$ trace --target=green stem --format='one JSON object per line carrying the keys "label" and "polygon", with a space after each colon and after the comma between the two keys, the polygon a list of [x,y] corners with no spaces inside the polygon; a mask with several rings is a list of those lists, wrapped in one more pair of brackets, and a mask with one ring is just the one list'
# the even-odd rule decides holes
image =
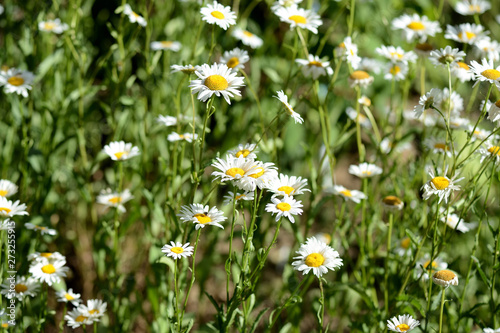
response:
{"label": "green stem", "polygon": [[442,289],[441,304],[440,312],[439,327],[439,333],[443,332],[442,331],[443,314],[444,310],[445,298],[445,294],[446,288],[443,287]]}
{"label": "green stem", "polygon": [[[200,237],[202,228],[199,228],[198,231],[196,239],[192,258],[193,258],[190,283],[186,294],[183,306],[181,313],[180,321],[179,322],[180,328],[182,328],[182,324],[184,315],[186,310],[187,303],[189,298],[189,295],[194,284],[195,278],[196,258],[196,254]],[[181,332],[181,329],[178,331]]]}
{"label": "green stem", "polygon": [[389,285],[388,281],[389,271],[389,257],[391,249],[391,238],[393,225],[394,215],[391,211],[391,213],[389,213],[389,227],[387,237],[387,251],[385,263],[384,279],[384,283],[385,287],[384,294],[385,307],[384,307],[386,315],[388,315],[389,305]]}

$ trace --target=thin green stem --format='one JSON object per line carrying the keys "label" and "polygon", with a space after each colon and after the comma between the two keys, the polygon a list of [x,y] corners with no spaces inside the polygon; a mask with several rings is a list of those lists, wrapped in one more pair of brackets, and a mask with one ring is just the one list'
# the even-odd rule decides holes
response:
{"label": "thin green stem", "polygon": [[446,288],[444,287],[442,288],[441,303],[440,311],[439,328],[439,333],[443,332],[442,331],[443,314],[444,310],[445,298],[445,294]]}

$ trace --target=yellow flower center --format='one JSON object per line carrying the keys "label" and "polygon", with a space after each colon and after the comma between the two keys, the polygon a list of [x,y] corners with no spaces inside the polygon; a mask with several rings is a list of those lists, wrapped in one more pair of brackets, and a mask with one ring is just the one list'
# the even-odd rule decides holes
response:
{"label": "yellow flower center", "polygon": [[279,210],[284,211],[289,211],[291,209],[291,205],[287,203],[283,202],[281,202],[276,205],[276,206]]}
{"label": "yellow flower center", "polygon": [[305,17],[298,15],[293,15],[288,18],[293,21],[297,24],[305,24],[307,23],[307,19]]}
{"label": "yellow flower center", "polygon": [[231,168],[226,171],[226,175],[228,175],[234,178],[238,175],[243,176],[245,173],[243,169],[235,167],[236,168]]}
{"label": "yellow flower center", "polygon": [[122,199],[121,197],[117,196],[115,197],[113,197],[108,200],[108,202],[113,203],[111,204],[116,204],[121,203]]}
{"label": "yellow flower center", "polygon": [[210,217],[207,215],[203,213],[199,214],[195,214],[194,216],[198,221],[201,225],[202,224],[208,223],[212,221]]}
{"label": "yellow flower center", "polygon": [[228,82],[223,76],[215,74],[216,75],[211,75],[205,79],[204,85],[208,87],[211,90],[217,91],[224,90],[228,88]]}
{"label": "yellow flower center", "polygon": [[[465,32],[460,32],[458,35],[459,39],[464,40],[469,40],[476,37],[476,34],[472,32],[467,31]],[[465,33],[465,37],[464,35]]]}
{"label": "yellow flower center", "polygon": [[247,157],[250,153],[250,151],[246,149],[244,149],[239,151],[234,155],[237,157],[244,156],[242,157]]}
{"label": "yellow flower center", "polygon": [[449,186],[450,182],[447,178],[438,176],[439,177],[434,177],[431,181],[431,182],[435,187],[438,190],[443,190],[447,188]]}
{"label": "yellow flower center", "polygon": [[95,313],[99,314],[100,313],[97,309],[94,309],[87,311],[91,314],[97,314]]}
{"label": "yellow flower center", "polygon": [[8,323],[2,323],[1,326],[3,328],[8,328],[9,327]]}
{"label": "yellow flower center", "polygon": [[135,19],[136,17],[136,19],[140,17],[141,16],[136,13],[137,12],[132,11],[131,14]]}
{"label": "yellow flower center", "polygon": [[40,256],[45,258],[49,258],[52,254],[53,253],[40,253]]}
{"label": "yellow flower center", "polygon": [[492,154],[493,155],[495,155],[500,156],[500,147],[498,146],[493,146],[489,148],[488,147],[488,152]]}
{"label": "yellow flower center", "polygon": [[173,44],[173,42],[171,41],[161,41],[160,44],[164,47],[168,48],[172,46]]}
{"label": "yellow flower center", "polygon": [[318,267],[322,265],[324,263],[325,259],[320,253],[313,253],[309,255],[308,255],[305,260],[305,264],[310,267]]}
{"label": "yellow flower center", "polygon": [[434,147],[435,149],[448,150],[448,148],[446,144],[442,143],[437,143],[433,145],[435,146]]}
{"label": "yellow flower center", "polygon": [[408,249],[410,247],[411,243],[411,242],[410,238],[406,237],[405,238],[401,240],[400,244],[403,249]]}
{"label": "yellow flower center", "polygon": [[118,152],[113,155],[118,159],[122,159],[120,158],[125,154],[127,153],[124,151],[122,152]]}
{"label": "yellow flower center", "polygon": [[500,76],[500,71],[499,71],[495,69],[488,69],[480,73],[482,75],[488,79],[493,80],[497,80]]}
{"label": "yellow flower center", "polygon": [[456,276],[457,275],[453,272],[449,270],[441,270],[437,272],[434,275],[435,278],[440,280],[449,281],[453,280]]}
{"label": "yellow flower center", "polygon": [[77,322],[81,322],[85,321],[88,317],[81,315],[79,315],[79,316],[75,318],[76,323]]}
{"label": "yellow flower center", "polygon": [[239,195],[238,194],[235,198],[235,200],[239,200],[240,199],[245,195],[243,194]]}
{"label": "yellow flower center", "polygon": [[425,28],[424,24],[420,22],[414,21],[409,24],[406,26],[410,29],[415,30],[424,30]]}
{"label": "yellow flower center", "polygon": [[213,11],[212,10],[211,15],[214,17],[218,19],[224,19],[225,17],[223,13],[219,11]]}
{"label": "yellow flower center", "polygon": [[352,197],[351,191],[346,189],[346,190],[339,191],[341,192],[339,193],[347,197]]}
{"label": "yellow flower center", "polygon": [[265,170],[261,167],[256,168],[262,170],[258,172],[251,175],[248,175],[251,177],[256,179],[257,178],[261,177],[265,172]]}
{"label": "yellow flower center", "polygon": [[2,212],[7,214],[11,212],[11,209],[4,207],[0,207],[0,213],[2,213]]}
{"label": "yellow flower center", "polygon": [[470,70],[470,68],[466,63],[462,62],[457,62],[458,66],[463,69],[468,70]]}
{"label": "yellow flower center", "polygon": [[244,32],[243,30],[243,34],[248,37],[252,37],[255,36],[251,33],[245,30]]}
{"label": "yellow flower center", "polygon": [[10,77],[7,81],[10,85],[15,86],[20,86],[25,82],[23,78],[19,76],[12,76],[14,77]]}
{"label": "yellow flower center", "polygon": [[288,195],[293,194],[295,190],[294,188],[286,185],[284,186],[282,186],[278,188],[278,191],[282,191],[286,193]]}
{"label": "yellow flower center", "polygon": [[67,301],[75,300],[74,299],[74,297],[68,293],[66,293],[65,296],[64,296]]}
{"label": "yellow flower center", "polygon": [[18,293],[22,293],[28,290],[28,287],[26,285],[22,284],[16,284],[15,287],[15,292]]}
{"label": "yellow flower center", "polygon": [[317,61],[310,61],[309,64],[309,66],[321,67],[322,68],[323,66],[321,62]]}
{"label": "yellow flower center", "polygon": [[500,100],[499,100],[495,102],[495,106],[498,108],[500,108]]}
{"label": "yellow flower center", "polygon": [[401,73],[401,68],[399,66],[395,65],[396,66],[391,67],[390,72],[390,74],[395,75],[399,73],[400,71]]}
{"label": "yellow flower center", "polygon": [[425,262],[423,266],[426,271],[427,269],[427,268],[430,264],[431,266],[431,270],[435,268],[437,268],[438,265],[437,264],[435,261],[432,261],[432,265],[429,259],[428,261]]}
{"label": "yellow flower center", "polygon": [[410,328],[407,324],[403,323],[398,325],[396,327],[397,329],[398,327],[400,331],[405,332],[409,330]]}
{"label": "yellow flower center", "polygon": [[469,5],[469,8],[470,12],[479,13],[481,10],[479,5]]}
{"label": "yellow flower center", "polygon": [[230,68],[235,68],[240,63],[238,57],[233,57],[228,60],[227,65]]}
{"label": "yellow flower center", "polygon": [[56,272],[56,271],[55,267],[51,264],[48,264],[44,266],[40,269],[46,274],[52,274]]}
{"label": "yellow flower center", "polygon": [[53,22],[44,22],[44,24],[43,25],[45,30],[47,30],[52,31],[56,26],[57,25]]}
{"label": "yellow flower center", "polygon": [[387,196],[383,199],[383,203],[390,206],[397,206],[401,205],[402,202],[398,197],[394,196]]}
{"label": "yellow flower center", "polygon": [[171,252],[173,252],[177,254],[180,254],[184,252],[184,249],[181,247],[173,247],[169,250],[171,250]]}
{"label": "yellow flower center", "polygon": [[392,52],[390,53],[391,57],[398,57],[396,58],[401,59],[403,58],[403,54],[396,52]]}
{"label": "yellow flower center", "polygon": [[0,196],[4,197],[5,196],[8,194],[8,191],[4,190],[0,190]]}
{"label": "yellow flower center", "polygon": [[362,80],[367,79],[371,76],[365,71],[354,71],[351,75],[350,73],[350,78],[354,80]]}

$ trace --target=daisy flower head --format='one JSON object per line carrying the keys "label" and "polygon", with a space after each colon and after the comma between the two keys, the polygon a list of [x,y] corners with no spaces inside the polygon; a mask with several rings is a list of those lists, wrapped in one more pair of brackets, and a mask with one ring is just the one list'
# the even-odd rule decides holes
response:
{"label": "daisy flower head", "polygon": [[262,190],[267,187],[271,180],[274,179],[278,176],[277,167],[271,162],[262,162],[258,161],[254,163],[254,172],[248,175],[248,177],[244,177],[236,181],[235,184],[237,187],[245,191],[253,191],[257,187]]}
{"label": "daisy flower head", "polygon": [[500,43],[494,40],[492,40],[488,37],[485,38],[480,40],[475,43],[476,50],[478,51],[480,57],[484,57],[489,60],[496,62],[500,59]]}
{"label": "daisy flower head", "polygon": [[307,179],[302,179],[301,177],[291,176],[286,175],[280,173],[278,177],[270,180],[266,187],[266,189],[273,193],[274,193],[273,197],[278,196],[291,196],[303,194],[306,191],[311,191],[305,187],[307,186]]}
{"label": "daisy flower head", "polygon": [[375,49],[376,52],[387,59],[396,64],[401,62],[407,64],[409,62],[413,63],[417,60],[417,56],[414,52],[410,51],[407,52],[402,48],[398,46],[397,47],[393,46],[387,46],[383,45]]}
{"label": "daisy flower head", "polygon": [[103,300],[95,299],[89,299],[91,300],[87,300],[87,304],[85,305],[83,304],[79,305],[78,309],[80,310],[83,315],[88,317],[89,318],[93,321],[99,321],[99,318],[103,317],[106,311],[107,307],[107,303],[102,301]]}
{"label": "daisy flower head", "polygon": [[38,27],[40,31],[51,32],[55,33],[56,34],[60,34],[67,30],[68,30],[69,26],[65,23],[61,23],[61,19],[57,18],[54,20],[43,21],[39,22]]}
{"label": "daisy flower head", "polygon": [[[359,116],[360,125],[365,128],[370,128],[373,126],[372,125],[368,117],[367,117],[363,114],[360,111]],[[346,113],[350,119],[354,122],[358,121],[357,120],[358,115],[357,111],[353,108],[351,107],[347,107],[346,112]]]}
{"label": "daisy flower head", "polygon": [[295,261],[292,264],[295,270],[301,271],[305,275],[312,271],[318,278],[325,274],[330,270],[334,271],[335,270],[343,265],[342,259],[340,258],[339,253],[327,244],[319,240],[315,237],[311,237],[303,244],[302,244],[297,252],[298,256],[294,257]]}
{"label": "daisy flower head", "polygon": [[458,278],[456,274],[452,271],[446,269],[435,272],[432,277],[433,282],[442,287],[446,288],[452,285],[458,285]]}
{"label": "daisy flower head", "polygon": [[349,75],[349,80],[348,78],[349,83],[352,88],[356,86],[362,87],[366,87],[373,83],[374,79],[368,72],[361,70],[356,70]]}
{"label": "daisy flower head", "polygon": [[392,21],[392,28],[395,30],[403,30],[406,40],[409,42],[417,40],[421,42],[425,42],[428,36],[433,37],[438,33],[442,31],[439,25],[439,22],[431,21],[425,16],[420,17],[420,16],[416,14],[410,15],[405,14],[397,18]]}
{"label": "daisy flower head", "polygon": [[11,196],[16,193],[17,193],[19,187],[12,182],[8,180],[3,179],[1,180],[0,181],[0,196],[3,197],[7,197]]}
{"label": "daisy flower head", "polygon": [[133,157],[140,155],[139,147],[133,146],[132,147],[132,143],[126,143],[123,141],[115,141],[108,144],[108,145],[104,146],[103,150],[112,160],[116,161],[120,161],[127,160]]}
{"label": "daisy flower head", "polygon": [[47,234],[53,236],[57,234],[57,232],[55,229],[51,229],[43,226],[35,225],[31,223],[25,223],[25,227],[29,230],[36,230],[34,231],[40,232],[41,235],[45,235]]}
{"label": "daisy flower head", "polygon": [[66,258],[61,253],[57,252],[35,252],[28,255],[28,260],[33,261],[47,263],[52,263],[58,261],[66,261]]}
{"label": "daisy flower head", "polygon": [[274,13],[279,17],[280,21],[290,24],[291,29],[297,27],[308,30],[315,34],[319,33],[318,32],[317,28],[322,25],[322,21],[319,15],[312,11],[297,7],[292,5],[288,7],[279,7]]}
{"label": "daisy flower head", "polygon": [[346,200],[350,200],[356,203],[360,203],[362,199],[366,199],[366,195],[363,192],[355,190],[350,190],[340,185],[335,185],[331,188],[326,191],[335,195],[339,195],[343,197]]}
{"label": "daisy flower head", "polygon": [[57,298],[58,302],[68,303],[69,301],[73,306],[77,307],[80,305],[81,301],[81,295],[77,293],[74,293],[72,288],[71,288],[67,290],[61,290],[57,292],[56,293]]}
{"label": "daisy flower head", "polygon": [[192,204],[188,205],[181,206],[181,212],[177,215],[182,222],[194,222],[196,230],[203,228],[207,225],[212,225],[224,229],[224,228],[219,222],[224,222],[227,218],[224,216],[222,211],[220,211],[215,207],[210,208],[208,205],[204,206],[201,204]]}
{"label": "daisy flower head", "polygon": [[465,52],[461,51],[457,48],[452,48],[448,45],[443,49],[435,50],[430,52],[429,60],[433,63],[435,67],[442,66],[446,67],[448,63],[451,67],[458,62],[464,59],[466,55]]}
{"label": "daisy flower head", "polygon": [[132,23],[136,23],[143,27],[147,27],[147,23],[145,19],[141,16],[134,12],[129,4],[125,4],[123,8],[123,14],[128,16],[130,22]]}
{"label": "daisy flower head", "polygon": [[228,68],[233,69],[231,70],[236,71],[241,68],[242,69],[244,68],[244,64],[249,61],[250,58],[247,51],[246,50],[242,50],[238,48],[236,48],[230,51],[225,51],[221,58],[221,62],[222,64],[226,64]]}
{"label": "daisy flower head", "polygon": [[223,200],[224,205],[228,205],[233,203],[234,199],[236,202],[243,201],[253,201],[254,199],[254,192],[246,192],[242,193],[229,191],[227,195],[224,196],[224,202]]}
{"label": "daisy flower head", "polygon": [[422,279],[426,281],[429,279],[429,272],[431,276],[436,272],[447,268],[448,264],[441,259],[442,258],[437,257],[431,262],[429,254],[425,254],[423,258],[418,261],[416,267],[415,271],[418,276],[422,276]]}
{"label": "daisy flower head", "polygon": [[[441,221],[447,225],[449,227],[454,230],[457,230],[463,233],[465,233],[475,228],[476,224],[474,223],[468,223],[463,221],[458,215],[450,213],[447,217],[445,213],[441,218]],[[444,208],[443,211],[445,212]]]}
{"label": "daisy flower head", "polygon": [[465,16],[472,15],[481,14],[490,9],[491,7],[490,3],[488,1],[480,0],[462,0],[458,2],[457,2],[455,6],[455,11],[460,14]]}
{"label": "daisy flower head", "polygon": [[500,328],[496,329],[488,328],[484,328],[483,331],[483,333],[500,333]]}
{"label": "daisy flower head", "polygon": [[254,160],[250,159],[243,158],[242,156],[237,157],[227,154],[225,159],[217,158],[215,162],[212,165],[216,170],[212,172],[212,176],[215,176],[214,180],[220,178],[220,182],[233,181],[238,180],[242,178],[260,172],[255,167],[256,163]]}
{"label": "daisy flower head", "polygon": [[391,196],[386,196],[382,201],[383,206],[388,209],[391,210],[401,210],[404,206],[404,202],[396,196],[390,195]]}
{"label": "daisy flower head", "polygon": [[434,137],[430,137],[425,140],[424,139],[424,144],[427,148],[427,149],[431,151],[435,154],[444,154],[451,158],[452,154],[451,149],[449,144],[447,144],[445,140],[441,140]]}
{"label": "daisy flower head", "polygon": [[126,210],[123,204],[134,198],[130,191],[131,190],[126,189],[120,193],[112,190],[108,188],[109,189],[102,190],[96,199],[98,203],[104,205],[108,207],[113,207],[117,208],[119,212],[123,213],[127,211]]}
{"label": "daisy flower head", "polygon": [[327,62],[322,62],[318,55],[316,56],[309,54],[308,59],[296,59],[296,62],[301,65],[302,72],[305,77],[312,77],[313,81],[324,75],[332,75],[333,71],[331,67],[329,67],[330,62],[326,61]]}
{"label": "daisy flower head", "polygon": [[[470,124],[470,120],[467,118],[463,118],[456,115],[452,114],[450,120],[450,128],[455,129],[467,129]],[[444,128],[446,127],[444,119],[441,118],[440,121],[442,127]]]}
{"label": "daisy flower head", "polygon": [[500,66],[495,67],[492,60],[488,60],[483,58],[481,64],[473,60],[470,64],[470,70],[474,75],[474,80],[476,80],[475,87],[479,83],[483,81],[493,84],[493,83],[498,87],[496,88],[500,87],[500,81],[499,83],[500,75]]}
{"label": "daisy flower head", "polygon": [[336,53],[344,59],[350,64],[353,69],[358,69],[362,60],[362,58],[358,56],[358,46],[352,42],[351,37],[346,37],[342,43],[335,49]]}
{"label": "daisy flower head", "polygon": [[199,70],[199,66],[194,66],[190,64],[186,65],[171,65],[171,73],[174,73],[181,72],[187,75],[189,75],[195,73],[195,71]]}
{"label": "daisy flower head", "polygon": [[235,72],[225,64],[220,64],[214,63],[213,65],[203,64],[195,73],[199,79],[191,80],[191,84],[189,86],[191,89],[193,94],[198,93],[198,99],[203,102],[205,102],[215,94],[218,97],[222,96],[228,104],[231,104],[229,97],[241,96],[240,91],[237,89],[244,86],[243,78],[237,76],[237,72]]}
{"label": "daisy flower head", "polygon": [[0,196],[0,217],[12,217],[18,215],[29,215],[27,211],[26,210],[27,206],[24,204],[20,204],[20,201],[18,200],[14,202],[11,201],[2,196]]}
{"label": "daisy flower head", "polygon": [[419,104],[414,107],[415,118],[419,118],[423,114],[425,110],[431,109],[434,105],[439,103],[441,100],[441,90],[440,90],[436,88],[432,88],[431,90],[424,95],[420,97],[419,102]]}
{"label": "daisy flower head", "polygon": [[398,332],[408,332],[416,327],[421,323],[419,321],[414,319],[411,315],[407,314],[403,315],[399,315],[396,317],[394,317],[389,320],[387,320],[387,329],[391,331]]}
{"label": "daisy flower head", "polygon": [[45,262],[33,261],[29,267],[29,271],[32,275],[34,279],[38,280],[40,282],[46,282],[51,287],[53,283],[57,283],[61,281],[61,278],[66,277],[66,275],[69,270],[69,268],[65,266],[66,262],[65,260],[59,260],[61,261]]}
{"label": "daisy flower head", "polygon": [[75,308],[67,313],[64,318],[64,321],[65,319],[67,325],[74,329],[79,327],[83,325],[92,325],[94,321],[84,314],[79,308]]}
{"label": "daisy flower head", "polygon": [[176,117],[170,116],[166,115],[168,116],[159,115],[156,119],[157,122],[167,127],[171,126],[175,126],[177,123],[178,122]]}
{"label": "daisy flower head", "polygon": [[296,6],[304,0],[276,0],[271,7],[272,12],[276,12],[279,8],[283,7],[287,8],[288,7]]}
{"label": "daisy flower head", "polygon": [[164,245],[161,250],[168,257],[172,257],[174,260],[182,258],[186,258],[192,255],[194,250],[194,246],[189,246],[190,244],[189,242],[183,245],[183,244],[179,242],[175,242],[171,241],[169,246],[169,244]]}
{"label": "daisy flower head", "polygon": [[488,113],[488,120],[495,122],[500,121],[500,100],[499,100],[494,103],[491,103]]}
{"label": "daisy flower head", "polygon": [[151,50],[155,51],[164,50],[170,50],[174,52],[178,52],[182,46],[180,42],[176,41],[154,41],[150,43],[150,46]]}
{"label": "daisy flower head", "polygon": [[202,7],[200,11],[202,15],[202,20],[210,24],[215,24],[225,30],[230,26],[236,24],[236,13],[232,12],[230,6],[224,6],[220,4],[215,0],[212,4],[208,4],[204,7]]}
{"label": "daisy flower head", "polygon": [[382,173],[382,169],[379,167],[373,164],[367,163],[362,163],[358,165],[350,165],[348,172],[351,174],[356,176],[360,178],[369,178],[374,176],[379,175]]}
{"label": "daisy flower head", "polygon": [[364,96],[361,96],[358,100],[359,103],[364,106],[369,107],[370,107],[372,103],[370,99],[370,98],[366,97],[368,96],[362,95]]}
{"label": "daisy flower head", "polygon": [[473,45],[478,41],[486,37],[488,33],[487,31],[484,31],[484,27],[476,24],[465,23],[458,26],[454,26],[448,25],[445,34],[445,38],[459,42]]}
{"label": "daisy flower head", "polygon": [[446,175],[448,168],[446,167],[445,171],[443,176],[435,176],[434,171],[431,167],[428,172],[432,179],[422,186],[424,192],[423,196],[424,200],[428,199],[433,195],[437,195],[439,198],[439,203],[444,199],[447,204],[448,198],[453,191],[461,189],[459,185],[455,185],[455,183],[465,178],[463,177],[457,179],[457,174],[450,179]]}
{"label": "daisy flower head", "polygon": [[408,74],[408,66],[404,63],[400,62],[402,63],[391,63],[387,64],[386,68],[386,72],[384,76],[385,80],[391,80],[400,81],[405,79],[407,74]]}
{"label": "daisy flower head", "polygon": [[245,30],[238,27],[234,28],[231,35],[241,41],[244,45],[250,46],[251,48],[256,49],[262,46],[263,44],[263,40],[259,37],[252,33],[246,30]]}
{"label": "daisy flower head", "polygon": [[14,283],[13,293],[11,287],[12,287],[11,283],[7,282],[10,280],[5,280],[5,283],[0,286],[1,290],[1,294],[4,295],[7,299],[11,299],[16,298],[20,301],[23,301],[27,296],[34,297],[36,296],[39,289],[40,285],[36,280],[30,277],[16,276],[15,285]]}
{"label": "daisy flower head", "polygon": [[297,123],[302,124],[304,120],[303,119],[300,115],[300,114],[294,111],[292,106],[288,103],[288,96],[281,90],[282,91],[277,91],[277,96],[272,96],[278,99],[284,105],[287,112],[294,120],[296,124]]}
{"label": "daisy flower head", "polygon": [[170,142],[174,142],[184,140],[189,143],[192,143],[193,141],[198,139],[198,134],[195,133],[193,138],[193,133],[189,133],[179,134],[175,132],[171,132],[167,137],[167,140]]}
{"label": "daisy flower head", "polygon": [[242,157],[248,159],[256,159],[257,157],[256,152],[257,154],[258,150],[256,144],[240,144],[234,149],[230,150],[225,154],[238,158]]}
{"label": "daisy flower head", "polygon": [[7,70],[0,73],[0,86],[4,85],[4,92],[8,94],[15,93],[24,97],[28,97],[28,90],[32,89],[31,83],[32,84],[34,80],[34,76],[32,72],[22,70],[14,68],[11,68]]}
{"label": "daisy flower head", "polygon": [[474,77],[474,75],[470,70],[470,68],[468,64],[460,61],[456,63],[451,67],[451,74],[459,79],[462,83],[467,81],[471,81]]}
{"label": "daisy flower head", "polygon": [[282,217],[288,218],[291,223],[295,222],[293,215],[301,215],[303,211],[301,201],[297,201],[291,196],[286,195],[280,199],[275,197],[271,198],[272,202],[267,204],[265,209],[266,211],[276,215],[276,222]]}
{"label": "daisy flower head", "polygon": [[437,99],[435,105],[437,109],[444,113],[450,109],[451,114],[455,116],[459,114],[464,108],[464,104],[463,99],[456,91],[452,91],[451,95],[450,97],[450,92],[448,88],[445,88],[439,92],[441,92],[440,98]]}
{"label": "daisy flower head", "polygon": [[395,252],[398,256],[402,257],[410,253],[411,253],[411,240],[409,237],[405,237],[400,240],[399,240],[397,244],[398,244],[396,248],[395,247]]}
{"label": "daisy flower head", "polygon": [[489,142],[486,142],[475,152],[481,155],[481,159],[480,161],[482,164],[485,160],[488,161],[493,160],[496,164],[500,163],[500,145],[494,145]]}
{"label": "daisy flower head", "polygon": [[481,129],[477,127],[474,130],[474,126],[470,124],[469,123],[468,130],[472,135],[471,138],[472,141],[480,140],[481,141],[486,139],[491,133],[491,132]]}

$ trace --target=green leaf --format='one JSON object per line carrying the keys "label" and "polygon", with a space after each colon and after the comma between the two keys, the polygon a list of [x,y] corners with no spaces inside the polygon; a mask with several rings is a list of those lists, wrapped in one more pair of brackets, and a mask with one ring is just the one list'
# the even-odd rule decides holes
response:
{"label": "green leaf", "polygon": [[481,278],[485,284],[488,288],[491,288],[490,285],[491,284],[489,280],[483,270],[482,271],[481,265],[479,261],[479,259],[474,256],[471,256],[471,257],[476,264],[477,268],[478,271],[481,277]]}

